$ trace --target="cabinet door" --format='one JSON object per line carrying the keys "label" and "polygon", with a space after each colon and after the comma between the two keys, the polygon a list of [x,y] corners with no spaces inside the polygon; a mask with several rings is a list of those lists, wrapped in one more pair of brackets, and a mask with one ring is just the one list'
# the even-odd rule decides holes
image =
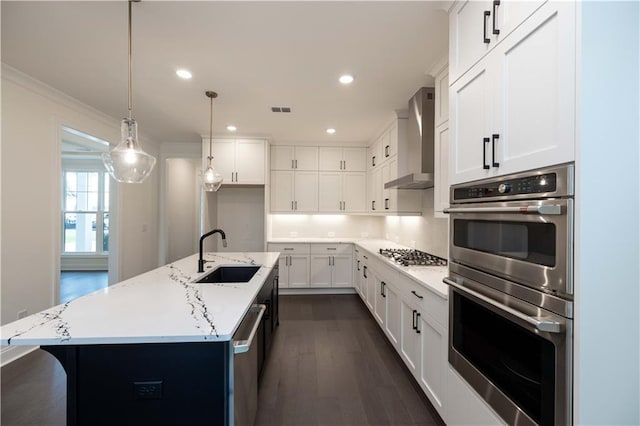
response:
{"label": "cabinet door", "polygon": [[370,204],[368,207],[369,210],[373,212],[383,212],[384,210],[381,204],[382,192],[382,169],[381,167],[371,170],[371,179],[369,188],[370,196]]}
{"label": "cabinet door", "polygon": [[374,308],[374,280],[372,272],[366,264],[364,267],[363,283],[365,287],[365,296],[366,304],[369,310],[373,312]]}
{"label": "cabinet door", "polygon": [[294,156],[296,170],[301,171],[318,171],[318,147],[308,146],[310,147],[298,146],[295,149],[295,158]]}
{"label": "cabinet door", "polygon": [[493,102],[492,80],[491,69],[488,64],[493,56],[487,56],[479,63],[455,83],[451,87],[450,109],[451,113],[449,120],[451,135],[450,142],[450,178],[451,184],[470,181],[487,177],[492,174],[491,159],[491,125]]}
{"label": "cabinet door", "polygon": [[372,169],[380,165],[382,161],[382,138],[378,138],[367,150],[367,169]]}
{"label": "cabinet door", "polygon": [[399,350],[400,339],[401,313],[401,300],[395,287],[387,283],[385,287],[386,300],[386,320],[384,329],[389,339],[395,348]]}
{"label": "cabinet door", "polygon": [[377,321],[384,329],[384,325],[386,320],[386,298],[384,294],[384,286],[380,276],[376,274],[372,274],[373,282],[374,313],[374,317]]}
{"label": "cabinet door", "polygon": [[347,212],[362,212],[366,211],[366,174],[363,172],[356,172],[350,173],[342,173],[342,192],[343,210]]}
{"label": "cabinet door", "polygon": [[332,257],[328,255],[310,255],[310,274],[309,283],[311,287],[331,287],[332,279]]}
{"label": "cabinet door", "polygon": [[318,172],[301,172],[295,171],[294,187],[295,201],[294,206],[296,212],[318,212]]}
{"label": "cabinet door", "polygon": [[446,68],[435,77],[435,125],[436,127],[447,121],[449,117],[449,75],[448,68]]}
{"label": "cabinet door", "polygon": [[359,294],[364,303],[366,301],[366,291],[364,281],[364,270],[361,256],[356,256],[356,267],[355,271],[356,277],[356,287]]}
{"label": "cabinet door", "polygon": [[[494,47],[496,40],[492,34],[491,17],[485,17],[485,11],[492,11],[492,2],[484,0],[467,0],[456,4],[449,16],[449,42],[451,82],[455,82],[468,69]],[[485,42],[486,37],[490,42]]]}
{"label": "cabinet door", "polygon": [[343,199],[342,194],[342,182],[343,180],[342,173],[338,172],[319,172],[318,177],[319,181],[318,188],[318,210],[322,212],[337,212],[342,210],[342,203]]}
{"label": "cabinet door", "polygon": [[[449,366],[445,371],[447,384],[446,389],[447,395],[446,399],[447,403],[444,412],[443,420],[450,425],[504,425],[506,424],[485,402],[465,380],[460,377],[458,373]],[[459,408],[464,406],[464,410]]]}
{"label": "cabinet door", "polygon": [[235,172],[236,170],[235,182],[241,184],[265,184],[265,142],[261,140],[248,140],[240,139],[235,142],[236,148],[235,153],[236,163]]}
{"label": "cabinet door", "polygon": [[500,2],[500,5],[494,7],[492,11],[492,26],[491,28],[493,33],[493,14],[495,14],[496,28],[499,32],[499,39],[503,39],[507,35],[534,13],[534,11],[548,0],[528,0],[526,1],[504,1]]}
{"label": "cabinet door", "polygon": [[289,255],[289,288],[309,287],[309,256],[295,255]]}
{"label": "cabinet door", "polygon": [[395,122],[391,127],[385,131],[381,137],[381,160],[380,162],[381,164],[393,155],[392,150],[390,139],[390,133],[397,130],[397,125]]}
{"label": "cabinet door", "polygon": [[294,146],[271,145],[270,152],[270,160],[271,170],[293,170],[294,166]]}
{"label": "cabinet door", "polygon": [[278,286],[281,288],[287,288],[289,285],[289,265],[288,267],[289,261],[287,255],[281,255],[279,258],[279,273]]}
{"label": "cabinet door", "polygon": [[576,53],[575,24],[576,2],[554,2],[547,3],[519,27],[495,49],[496,62],[495,71],[496,88],[493,96],[496,101],[495,119],[492,133],[498,136],[495,140],[496,174],[505,174],[572,161],[575,159],[575,61]]}
{"label": "cabinet door", "polygon": [[383,187],[385,183],[395,179],[396,177],[394,172],[397,171],[397,157],[394,157],[383,164],[381,174],[381,183],[382,189],[381,204],[380,206],[383,211],[389,213],[397,211],[397,189],[387,189]]}
{"label": "cabinet door", "polygon": [[354,274],[353,265],[353,257],[348,255],[334,255],[332,258],[332,287],[354,287],[353,278]]}
{"label": "cabinet door", "polygon": [[289,212],[293,211],[294,205],[293,206],[294,196],[294,171],[271,171],[271,212]]}
{"label": "cabinet door", "polygon": [[340,171],[343,169],[342,156],[342,148],[336,147],[319,147],[319,171]]}
{"label": "cabinet door", "polygon": [[401,356],[414,377],[418,376],[417,372],[420,364],[419,357],[419,350],[420,346],[419,337],[415,330],[416,311],[415,308],[404,300],[401,301],[401,338],[400,340]]}
{"label": "cabinet door", "polygon": [[224,180],[223,183],[228,184],[235,183],[233,176],[235,172],[235,141],[230,139],[229,140],[221,139],[215,139],[212,146],[213,158],[212,162],[217,172],[221,174]]}
{"label": "cabinet door", "polygon": [[436,409],[440,412],[442,412],[444,397],[444,384],[445,372],[448,364],[446,346],[448,345],[447,334],[441,325],[421,314],[418,324],[420,343],[421,361],[419,383]]}
{"label": "cabinet door", "polygon": [[366,148],[354,147],[349,148],[343,148],[343,171],[360,172],[366,171]]}
{"label": "cabinet door", "polygon": [[434,148],[434,157],[435,161],[434,168],[435,175],[434,196],[434,211],[436,216],[447,217],[441,212],[449,206],[449,132],[448,123],[446,122],[435,129]]}

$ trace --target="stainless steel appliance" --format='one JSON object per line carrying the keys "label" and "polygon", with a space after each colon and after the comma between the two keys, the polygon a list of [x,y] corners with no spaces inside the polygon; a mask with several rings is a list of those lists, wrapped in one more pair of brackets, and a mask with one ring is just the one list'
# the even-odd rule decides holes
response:
{"label": "stainless steel appliance", "polygon": [[573,164],[537,170],[451,186],[450,231],[450,275],[444,280],[450,287],[449,362],[506,422],[517,425],[571,424],[572,343],[573,315]]}
{"label": "stainless steel appliance", "polygon": [[447,266],[447,260],[431,254],[414,249],[386,249],[380,248],[379,251],[380,254],[393,260],[397,263],[406,266],[418,265],[423,266]]}

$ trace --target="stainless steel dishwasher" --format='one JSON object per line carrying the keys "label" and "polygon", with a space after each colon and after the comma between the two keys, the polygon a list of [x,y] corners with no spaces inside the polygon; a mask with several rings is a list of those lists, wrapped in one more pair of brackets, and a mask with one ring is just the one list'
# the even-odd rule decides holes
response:
{"label": "stainless steel dishwasher", "polygon": [[240,426],[252,426],[255,422],[257,407],[258,381],[258,341],[257,337],[263,333],[263,326],[262,318],[267,307],[262,304],[254,304],[247,313],[233,336],[234,355],[233,359],[234,367],[233,384],[234,424]]}

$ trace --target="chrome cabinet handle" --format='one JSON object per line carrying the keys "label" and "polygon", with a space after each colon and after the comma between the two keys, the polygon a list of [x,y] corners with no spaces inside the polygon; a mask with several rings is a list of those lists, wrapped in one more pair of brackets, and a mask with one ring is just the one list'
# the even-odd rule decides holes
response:
{"label": "chrome cabinet handle", "polygon": [[249,336],[243,340],[234,341],[233,346],[234,350],[234,354],[238,354],[248,352],[254,339],[257,330],[259,326],[263,316],[266,310],[266,305],[262,304],[254,305],[250,308],[248,313],[258,312]]}
{"label": "chrome cabinet handle", "polygon": [[488,297],[473,290],[467,288],[447,278],[443,278],[443,282],[459,290],[485,302],[486,303],[502,311],[512,315],[524,321],[533,326],[538,330],[553,333],[560,333],[562,330],[561,324],[556,321],[548,320],[538,317],[532,317],[505,305],[499,303]]}
{"label": "chrome cabinet handle", "polygon": [[446,208],[442,211],[445,213],[502,213],[525,214],[554,215],[562,215],[562,206],[558,205],[530,205],[532,206],[512,207],[478,207],[466,208],[462,207],[456,208]]}

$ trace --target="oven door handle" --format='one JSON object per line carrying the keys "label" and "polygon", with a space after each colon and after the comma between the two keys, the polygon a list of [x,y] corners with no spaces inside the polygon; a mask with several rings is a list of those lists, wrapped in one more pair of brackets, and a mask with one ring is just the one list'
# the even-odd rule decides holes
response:
{"label": "oven door handle", "polygon": [[442,211],[445,213],[502,213],[525,214],[554,215],[562,215],[562,206],[558,205],[530,205],[532,206],[512,207],[472,207],[466,208],[462,207],[458,208],[446,208]]}
{"label": "oven door handle", "polygon": [[547,320],[537,317],[533,317],[522,313],[514,309],[499,303],[488,297],[473,290],[467,288],[447,278],[443,278],[443,282],[461,291],[479,299],[493,306],[494,307],[512,315],[532,325],[540,331],[554,333],[560,333],[562,329],[560,322]]}

